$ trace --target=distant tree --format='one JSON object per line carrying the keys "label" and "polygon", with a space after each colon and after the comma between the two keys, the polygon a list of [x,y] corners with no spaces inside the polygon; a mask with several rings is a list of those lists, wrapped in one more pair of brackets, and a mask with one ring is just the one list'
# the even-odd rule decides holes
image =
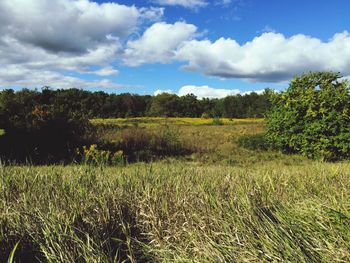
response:
{"label": "distant tree", "polygon": [[158,95],[153,97],[150,108],[149,107],[148,115],[152,116],[171,117],[175,117],[180,115],[180,101],[178,96],[174,94],[164,93]]}
{"label": "distant tree", "polygon": [[350,87],[348,82],[340,79],[340,74],[331,72],[314,72],[301,75],[293,79],[286,91],[279,94],[274,94],[273,99],[273,106],[271,110],[267,115],[267,138],[274,147],[285,152],[294,153],[300,153],[311,158],[327,160],[336,160],[350,157]]}
{"label": "distant tree", "polygon": [[201,114],[199,106],[199,103],[196,96],[192,94],[188,94],[179,98],[180,104],[180,110],[181,116],[188,117],[199,117]]}
{"label": "distant tree", "polygon": [[[110,94],[101,91],[97,92],[91,92],[75,88],[54,90],[44,86],[41,91],[24,89],[16,92],[9,90],[0,91],[0,96],[2,111],[0,108],[0,127],[4,128],[9,120],[13,125],[19,116],[22,121],[24,115],[29,115],[35,105],[48,105],[52,106],[53,111],[63,113],[70,117],[77,116],[84,116],[84,118],[108,118],[123,117],[158,116],[199,117],[204,113],[209,117],[234,117],[238,118],[247,117],[262,117],[269,107],[268,98],[265,94],[251,94],[231,96],[220,99],[212,99],[206,98],[199,100],[192,94],[185,95],[180,97],[174,94],[161,94],[157,96],[130,94],[131,93],[115,94]],[[5,112],[10,119],[6,119],[1,117]]]}

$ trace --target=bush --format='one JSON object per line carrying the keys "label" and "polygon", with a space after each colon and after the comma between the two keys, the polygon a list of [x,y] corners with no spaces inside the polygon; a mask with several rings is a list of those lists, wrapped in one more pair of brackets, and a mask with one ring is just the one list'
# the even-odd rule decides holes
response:
{"label": "bush", "polygon": [[117,165],[121,165],[125,164],[124,159],[124,155],[122,150],[119,150],[113,153],[112,151],[98,149],[97,144],[93,144],[89,147],[83,146],[83,149],[81,154],[79,149],[77,153],[79,157],[81,155],[82,162],[87,163],[85,164],[100,165],[110,165],[108,164]]}
{"label": "bush", "polygon": [[206,112],[204,112],[201,116],[201,118],[205,119],[209,119],[210,118],[210,114]]}
{"label": "bush", "polygon": [[215,118],[213,119],[211,124],[214,125],[219,126],[224,125],[223,121],[219,118]]}
{"label": "bush", "polygon": [[38,105],[31,107],[19,103],[17,107],[28,107],[22,111],[16,109],[12,111],[2,109],[1,113],[2,123],[6,134],[0,137],[0,157],[5,160],[19,162],[29,161],[36,164],[43,164],[72,161],[76,148],[89,143],[93,139],[95,134],[94,129],[87,119],[80,116],[70,116],[49,105]]}
{"label": "bush", "polygon": [[340,74],[329,72],[315,72],[305,74],[293,80],[286,91],[279,94],[275,94],[273,98],[273,107],[267,115],[267,138],[272,146],[284,152],[291,153],[299,153],[313,159],[332,160],[350,158],[350,90],[349,83],[344,80],[339,80]]}
{"label": "bush", "polygon": [[121,135],[121,139],[119,143],[117,143],[115,147],[123,151],[128,161],[150,161],[161,157],[170,156],[177,156],[187,154],[190,152],[188,148],[187,150],[180,141],[178,133],[167,126],[165,126],[158,130],[149,130],[142,128],[132,128],[123,130]]}
{"label": "bush", "polygon": [[238,136],[237,142],[239,146],[247,149],[254,150],[264,150],[264,151],[269,149],[269,145],[266,139],[266,138],[265,134],[255,134],[253,135],[247,135],[239,137]]}

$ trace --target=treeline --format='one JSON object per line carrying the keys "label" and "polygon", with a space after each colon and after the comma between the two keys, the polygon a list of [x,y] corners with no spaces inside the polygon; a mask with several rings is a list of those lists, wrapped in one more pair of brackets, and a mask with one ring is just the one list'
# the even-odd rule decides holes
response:
{"label": "treeline", "polygon": [[20,91],[4,90],[0,92],[0,106],[4,112],[9,111],[16,115],[20,112],[32,112],[36,106],[40,106],[53,108],[57,111],[70,115],[79,115],[88,118],[140,117],[147,116],[172,117],[223,117],[234,118],[263,117],[265,113],[270,107],[270,97],[273,91],[267,88],[262,94],[252,93],[244,95],[229,96],[222,99],[198,99],[192,94],[180,97],[174,94],[163,93],[156,96],[131,94],[127,93],[121,94],[110,94],[103,92],[93,92],[77,89],[66,89],[52,90],[44,87],[41,91],[35,90],[24,89]]}
{"label": "treeline", "polygon": [[[232,118],[255,117],[262,117],[270,106],[269,99],[273,92],[269,90],[260,95],[253,93],[242,96],[232,96],[222,99],[198,99],[193,95],[179,96],[165,93],[156,96],[128,94],[108,94],[104,92],[91,92],[78,89],[58,90],[52,90],[44,87],[41,91],[25,89],[19,91],[9,90],[0,91],[0,128],[5,132],[0,138],[0,160],[15,162],[30,162],[36,164],[58,163],[62,162],[67,163],[79,159],[76,153],[78,149],[95,144],[101,149],[110,151],[114,154],[120,150],[127,154],[129,159],[141,159],[141,153],[145,156],[145,149],[131,148],[132,143],[127,143],[127,147],[123,145],[110,145],[102,140],[99,127],[92,126],[88,119],[95,118],[140,117],[144,116],[189,117],[228,117]],[[147,155],[153,156],[155,154],[165,155],[165,153],[178,154],[185,151],[177,145],[175,140],[167,141],[164,145],[164,138],[158,135],[146,134],[137,135],[134,131],[132,135],[147,139],[142,141],[141,146],[145,142],[158,142],[154,145],[147,144]],[[139,143],[138,138],[131,137],[130,141]],[[130,152],[135,153],[140,152],[138,156],[130,156]],[[159,145],[167,147],[160,149]],[[165,140],[169,140],[168,133]],[[123,141],[127,141],[126,137]]]}

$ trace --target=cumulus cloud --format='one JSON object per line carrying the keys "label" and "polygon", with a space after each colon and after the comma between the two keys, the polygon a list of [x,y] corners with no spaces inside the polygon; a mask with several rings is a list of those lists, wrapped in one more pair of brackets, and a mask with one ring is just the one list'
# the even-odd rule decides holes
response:
{"label": "cumulus cloud", "polygon": [[206,98],[223,98],[232,95],[236,95],[240,93],[240,90],[236,89],[224,89],[212,88],[208,86],[198,86],[188,85],[180,88],[179,93],[178,91],[179,96],[183,96],[189,94],[193,94],[199,98],[199,99]]}
{"label": "cumulus cloud", "polygon": [[184,42],[193,38],[197,29],[194,25],[183,22],[177,22],[173,24],[169,24],[162,22],[154,24],[146,30],[140,38],[132,41],[128,41],[123,60],[126,65],[132,66],[136,66],[147,63],[168,63],[172,61],[176,52]]}
{"label": "cumulus cloud", "polygon": [[281,82],[290,80],[293,76],[308,71],[338,71],[345,75],[350,75],[350,34],[346,31],[335,35],[327,41],[321,41],[320,39],[300,34],[288,37],[276,32],[266,32],[243,44],[239,44],[236,40],[229,38],[221,38],[215,41],[198,39],[197,29],[194,25],[178,22],[174,24],[157,23],[147,29],[139,39],[128,41],[123,60],[126,65],[133,66],[150,63],[169,63],[175,61],[182,61],[187,63],[181,68],[188,71],[196,71],[208,76],[215,76],[221,78],[235,78],[244,79],[255,82]]}
{"label": "cumulus cloud", "polygon": [[205,0],[152,0],[151,2],[161,5],[176,6],[182,6],[186,8],[197,8],[204,7],[208,5],[208,2]]}
{"label": "cumulus cloud", "polygon": [[35,88],[39,88],[45,85],[47,85],[53,88],[73,88],[71,87],[80,88],[93,88],[97,87],[102,88],[123,88],[126,86],[115,83],[109,79],[105,79],[90,81],[85,80],[77,77],[69,76],[56,72],[48,70],[38,69],[29,69],[21,66],[11,65],[0,68],[0,88],[18,87]]}
{"label": "cumulus cloud", "polygon": [[251,41],[241,45],[233,39],[221,38],[213,42],[209,40],[195,40],[187,41],[177,52],[176,58],[187,62],[183,69],[191,71],[198,71],[210,76],[216,76],[222,78],[240,78],[254,81],[275,82],[288,80],[297,74],[307,71],[338,71],[346,75],[350,75],[350,34],[346,32],[335,34],[333,38],[326,42],[322,42],[321,40],[300,34],[287,38],[281,34],[269,32],[255,38]]}
{"label": "cumulus cloud", "polygon": [[204,85],[205,86],[187,85],[182,87],[181,87],[177,93],[176,93],[171,90],[156,90],[154,93],[155,96],[163,93],[176,94],[179,96],[184,96],[189,94],[193,94],[194,95],[199,99],[208,98],[212,99],[217,98],[223,98],[229,96],[236,95],[240,94],[241,95],[249,94],[253,92],[257,93],[258,94],[262,94],[264,91],[264,89],[260,90],[250,91],[241,91],[238,89],[226,89],[214,88]]}
{"label": "cumulus cloud", "polygon": [[[221,78],[239,78],[251,81],[274,82],[287,81],[297,74],[307,71],[338,71],[346,76],[350,76],[350,34],[346,31],[335,35],[327,41],[301,34],[288,37],[275,32],[266,32],[245,43],[239,43],[231,38],[220,38],[216,40],[203,39],[198,33],[196,26],[185,22],[178,22],[171,24],[159,21],[163,15],[163,8],[141,8],[114,3],[98,3],[91,0],[0,0],[0,62],[2,66],[0,78],[0,86],[10,85],[12,80],[13,85],[26,84],[36,86],[51,85],[50,80],[56,84],[61,76],[62,82],[76,85],[80,85],[86,81],[79,78],[79,74],[93,74],[104,81],[89,82],[103,86],[108,84],[107,79],[120,73],[112,66],[121,62],[127,66],[138,66],[142,64],[184,62],[183,69]],[[170,5],[180,5],[191,8],[200,7],[212,2],[201,0],[156,0],[159,4]],[[144,32],[136,39],[130,38],[146,26]],[[222,4],[232,2],[227,0],[216,0]],[[267,26],[264,31],[272,31]],[[31,76],[31,82],[26,76]]]}
{"label": "cumulus cloud", "polygon": [[98,69],[100,70],[93,71],[90,73],[100,76],[117,76],[119,73],[119,71],[111,67],[105,67],[107,68]]}
{"label": "cumulus cloud", "polygon": [[104,3],[100,4],[86,0],[72,1],[74,0],[36,0],[32,1],[24,0],[2,0],[0,3],[0,12],[2,15],[0,26],[0,32],[10,36],[23,42],[38,46],[46,50],[54,52],[86,52],[87,49],[95,48],[102,43],[106,43],[110,41],[106,36],[108,35],[118,38],[124,38],[135,31],[140,20],[144,18],[149,19],[157,19],[163,14],[163,9],[138,9],[134,6],[127,6],[114,3]]}
{"label": "cumulus cloud", "polygon": [[[119,72],[111,66],[123,49],[123,43],[129,35],[137,31],[140,24],[158,21],[163,15],[163,8],[140,8],[113,3],[104,3],[100,4],[89,0],[31,0],[1,0],[0,5],[0,63],[7,71],[1,71],[0,86],[10,85],[9,79],[13,79],[13,85],[21,84],[31,86],[51,85],[51,83],[59,83],[66,87],[65,83],[72,85],[93,84],[103,87],[109,84],[107,80],[91,82],[88,83],[81,79],[67,76],[67,72],[94,74],[98,76],[116,76]],[[15,80],[12,75],[20,69],[23,74],[17,74]],[[24,73],[30,76],[32,80],[27,79]],[[62,79],[61,83],[57,82],[60,77]],[[110,86],[115,86],[112,82]]]}

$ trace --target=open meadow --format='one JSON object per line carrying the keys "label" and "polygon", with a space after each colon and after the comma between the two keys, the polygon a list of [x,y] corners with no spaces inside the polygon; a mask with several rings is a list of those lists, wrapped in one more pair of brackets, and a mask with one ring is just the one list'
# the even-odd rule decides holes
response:
{"label": "open meadow", "polygon": [[290,263],[350,263],[350,1],[236,0],[0,0],[0,263]]}
{"label": "open meadow", "polygon": [[7,262],[12,250],[15,260],[23,262],[278,262],[350,262],[350,163],[345,161],[334,163],[312,161],[297,155],[285,155],[278,152],[266,151],[250,145],[246,149],[238,138],[257,135],[265,131],[265,122],[261,119],[246,119],[134,118],[130,119],[92,119],[93,125],[102,125],[100,135],[104,140],[115,143],[127,138],[124,134],[136,133],[139,141],[145,131],[154,134],[165,133],[169,140],[175,140],[191,152],[181,155],[171,155],[142,162],[138,159],[132,162],[109,165],[103,162],[87,162],[80,164],[42,166],[22,165],[0,165],[0,262]]}

